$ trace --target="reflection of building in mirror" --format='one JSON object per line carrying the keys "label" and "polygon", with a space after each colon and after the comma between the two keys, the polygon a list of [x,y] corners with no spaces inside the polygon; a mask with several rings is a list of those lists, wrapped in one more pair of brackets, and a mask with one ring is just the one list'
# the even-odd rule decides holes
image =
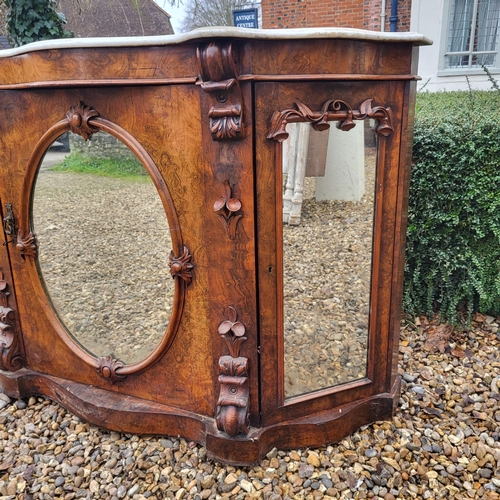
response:
{"label": "reflection of building in mirror", "polygon": [[98,158],[106,158],[111,156],[117,159],[129,159],[138,160],[130,149],[122,142],[109,134],[98,132],[93,134],[90,140],[84,140],[81,136],[74,134],[70,134],[69,140],[72,153],[73,152],[83,154],[89,157]]}
{"label": "reflection of building in mirror", "polygon": [[365,120],[367,127],[363,127],[362,122],[348,132],[338,129],[333,121],[328,131],[317,131],[308,123],[291,123],[286,126],[290,136],[283,144],[283,222],[293,225],[300,225],[305,177],[316,177],[316,190],[315,195],[317,200],[332,200],[359,201],[365,193],[364,158],[364,143],[373,144],[373,132],[369,125],[370,120]]}
{"label": "reflection of building in mirror", "polygon": [[[295,157],[300,160],[305,159],[300,167],[303,173],[301,217],[299,225],[283,225],[284,277],[284,343],[285,397],[288,398],[361,379],[366,376],[368,344],[368,323],[370,304],[371,265],[376,165],[376,147],[364,147],[364,131],[362,122],[348,132],[337,129],[334,122],[328,131],[317,132],[308,124],[289,124],[290,138],[298,138],[297,143],[308,137],[308,151],[323,148],[323,160],[315,165],[317,177],[307,177],[307,155]],[[292,155],[289,150],[283,157],[288,159]],[[339,146],[342,141],[349,146],[345,148]],[[327,196],[320,197],[321,192],[326,192]]]}

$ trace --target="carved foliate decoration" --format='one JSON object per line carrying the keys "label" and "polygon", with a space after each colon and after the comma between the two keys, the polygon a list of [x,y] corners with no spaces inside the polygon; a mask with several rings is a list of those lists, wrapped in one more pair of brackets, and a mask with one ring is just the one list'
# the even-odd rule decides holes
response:
{"label": "carved foliate decoration", "polygon": [[89,140],[93,134],[100,130],[89,122],[94,117],[98,117],[100,113],[80,101],[78,105],[71,107],[69,111],[66,114],[66,118],[69,124],[70,131],[81,136],[86,140]]}
{"label": "carved foliate decoration", "polygon": [[194,266],[191,263],[192,256],[190,254],[188,249],[185,245],[183,248],[183,252],[180,257],[175,257],[173,251],[170,253],[169,262],[170,272],[173,278],[178,277],[184,281],[187,287],[191,283],[193,274],[192,270]]}
{"label": "carved foliate decoration", "polygon": [[197,55],[200,75],[197,83],[205,93],[213,94],[218,104],[213,106],[209,111],[210,129],[213,140],[218,141],[233,140],[243,137],[243,96],[239,80],[239,73],[232,43],[218,41],[200,45],[197,50]]}
{"label": "carved foliate decoration", "polygon": [[232,196],[231,188],[228,181],[224,181],[223,196],[214,203],[213,209],[219,219],[222,223],[228,236],[232,241],[236,236],[237,226],[239,221],[242,217],[242,214],[237,213],[241,208],[242,205],[240,200]]}
{"label": "carved foliate decoration", "polygon": [[98,366],[96,368],[97,373],[101,376],[111,381],[111,382],[115,382],[119,380],[123,380],[126,376],[120,374],[116,372],[125,365],[109,355],[105,357],[101,357],[97,359]]}
{"label": "carved foliate decoration", "polygon": [[248,370],[248,359],[239,356],[241,345],[247,340],[245,336],[245,326],[237,320],[237,313],[233,307],[229,307],[228,319],[219,324],[218,332],[225,341],[231,355],[219,357],[219,376],[220,392],[218,402],[216,421],[218,429],[232,436],[242,433],[247,434],[249,426],[249,393]]}
{"label": "carved foliate decoration", "polygon": [[17,236],[17,240],[16,247],[19,251],[23,259],[27,257],[36,258],[37,254],[37,247],[38,247],[35,234],[30,231],[26,236],[22,237],[20,230]]}
{"label": "carved foliate decoration", "polygon": [[0,370],[16,371],[23,367],[24,363],[22,356],[20,334],[16,331],[15,314],[14,310],[9,307],[9,286],[0,267]]}
{"label": "carved foliate decoration", "polygon": [[321,131],[330,128],[329,121],[337,121],[337,127],[345,132],[351,129],[355,126],[354,120],[364,120],[368,118],[377,120],[378,124],[375,128],[376,132],[386,137],[394,131],[392,124],[391,109],[380,106],[373,106],[373,99],[368,99],[363,102],[357,110],[353,109],[346,101],[332,99],[325,102],[320,111],[313,111],[302,103],[295,103],[296,109],[290,109],[279,112],[277,110],[272,117],[270,131],[267,137],[281,142],[287,139],[289,135],[286,129],[287,123],[300,122],[310,122],[314,129]]}
{"label": "carved foliate decoration", "polygon": [[234,106],[220,107],[214,107],[209,111],[210,125],[210,129],[213,139],[218,141],[235,139],[241,136],[242,129],[241,126],[241,109],[239,105],[232,105]]}

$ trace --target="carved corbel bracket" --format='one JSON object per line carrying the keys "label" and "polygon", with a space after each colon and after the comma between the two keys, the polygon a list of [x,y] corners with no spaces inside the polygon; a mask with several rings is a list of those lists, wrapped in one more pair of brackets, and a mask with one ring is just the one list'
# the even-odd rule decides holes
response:
{"label": "carved corbel bracket", "polygon": [[14,310],[9,307],[9,299],[8,284],[0,268],[0,370],[16,371],[24,366],[24,361],[22,356],[20,334],[16,329],[15,314]]}
{"label": "carved corbel bracket", "polygon": [[169,262],[170,272],[173,278],[178,277],[184,281],[187,287],[192,282],[193,272],[193,265],[191,262],[192,256],[189,252],[188,248],[185,245],[183,248],[183,252],[180,257],[175,257],[173,250],[170,254],[169,258]]}
{"label": "carved corbel bracket", "polygon": [[240,433],[247,434],[249,427],[249,411],[248,407],[249,397],[248,368],[248,359],[243,357],[234,358],[230,356],[222,356],[219,360],[219,369],[220,373],[219,377],[220,391],[216,421],[218,429],[225,432],[230,436],[234,436]]}
{"label": "carved corbel bracket", "polygon": [[81,136],[86,140],[89,140],[93,134],[100,130],[89,122],[94,117],[98,117],[99,113],[91,107],[86,106],[81,100],[78,105],[71,107],[66,114],[66,118],[69,124],[70,131]]}
{"label": "carved corbel bracket", "polygon": [[237,313],[233,307],[229,307],[228,319],[219,324],[218,332],[225,341],[231,355],[219,357],[219,376],[220,392],[218,402],[216,421],[218,429],[232,436],[242,433],[247,434],[249,426],[249,394],[248,371],[248,358],[239,356],[241,346],[248,338],[244,336],[246,327],[237,320]]}
{"label": "carved corbel bracket", "polygon": [[303,103],[294,103],[297,109],[288,109],[281,112],[277,111],[272,115],[270,130],[267,138],[276,140],[282,142],[287,139],[289,135],[286,129],[287,123],[306,122],[310,122],[314,129],[321,131],[330,128],[329,121],[337,121],[337,128],[346,131],[350,130],[356,125],[355,120],[363,120],[367,118],[374,119],[378,121],[375,132],[385,137],[389,136],[394,130],[392,123],[392,116],[391,107],[373,106],[373,99],[368,99],[361,103],[358,109],[353,109],[349,104],[342,100],[331,99],[325,102],[320,111],[313,111]]}
{"label": "carved corbel bracket", "polygon": [[243,215],[236,213],[241,209],[242,205],[240,200],[232,196],[232,191],[229,182],[225,180],[223,190],[223,196],[214,203],[213,210],[223,225],[229,238],[232,240],[236,238],[237,226],[239,221]]}
{"label": "carved corbel bracket", "polygon": [[234,140],[243,137],[243,96],[238,78],[239,73],[232,43],[221,41],[198,45],[197,54],[200,75],[197,83],[204,92],[214,95],[218,104],[213,106],[209,111],[210,129],[214,141]]}
{"label": "carved corbel bracket", "polygon": [[97,358],[97,365],[96,370],[99,375],[113,382],[125,379],[127,375],[120,375],[117,371],[124,366],[121,362],[108,355],[109,356]]}

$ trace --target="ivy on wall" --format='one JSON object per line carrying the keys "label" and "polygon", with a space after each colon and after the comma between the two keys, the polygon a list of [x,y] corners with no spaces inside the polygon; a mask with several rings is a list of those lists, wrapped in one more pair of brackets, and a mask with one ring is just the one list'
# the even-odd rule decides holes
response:
{"label": "ivy on wall", "polygon": [[9,34],[9,40],[15,46],[20,46],[34,41],[58,38],[72,37],[73,33],[64,29],[65,19],[61,13],[56,12],[56,4],[54,0],[3,0],[8,9],[7,20],[7,27]]}

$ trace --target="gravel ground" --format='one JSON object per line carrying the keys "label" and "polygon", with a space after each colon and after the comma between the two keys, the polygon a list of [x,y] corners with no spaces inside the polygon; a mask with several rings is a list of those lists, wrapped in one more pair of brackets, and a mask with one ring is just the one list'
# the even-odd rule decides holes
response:
{"label": "gravel ground", "polygon": [[140,181],[42,170],[37,179],[33,208],[33,220],[39,246],[39,264],[45,284],[58,315],[67,328],[84,347],[98,356],[110,355],[128,364],[141,361],[158,345],[167,327],[173,303],[174,283],[169,271],[168,259],[172,246],[164,209],[149,175]]}
{"label": "gravel ground", "polygon": [[[499,318],[476,315],[472,331],[467,334],[417,319],[403,327],[400,348],[400,371],[404,378],[400,403],[393,420],[363,427],[339,443],[319,449],[274,450],[256,467],[230,467],[207,459],[205,449],[197,444],[174,438],[150,438],[106,432],[79,420],[57,404],[42,397],[13,402],[0,393],[0,499],[97,498],[101,499],[146,498],[204,499],[209,498],[262,499],[381,498],[463,499],[474,498],[500,499],[500,357]],[[367,285],[366,269],[370,269],[365,254],[356,261],[346,233],[345,239],[339,236],[339,263],[358,270],[348,288],[347,317],[333,319],[350,334],[338,339],[328,337],[328,325],[307,320],[293,329],[313,328],[313,348],[335,344],[341,353],[348,347],[349,355],[335,373],[320,374],[322,384],[330,384],[363,375],[356,356],[363,358],[367,301],[361,296]],[[167,262],[166,239],[160,252],[156,244],[134,256],[119,273],[119,282],[125,281],[131,266],[139,266],[137,260],[152,261],[155,282],[150,286],[131,275],[127,294],[154,295],[153,303],[145,306],[144,322],[149,322],[153,309],[167,312],[170,275],[158,275],[158,270]],[[109,277],[99,278],[106,264],[95,244],[88,249],[79,248],[80,257],[102,262],[96,266],[89,262],[56,278],[51,286],[59,288],[62,306],[72,313],[77,308],[63,305],[65,298],[83,289],[86,302],[93,294],[103,300],[110,291],[94,287],[107,285]],[[153,232],[156,222],[144,228],[132,217],[137,210],[159,211],[134,203],[126,193],[127,187],[113,181],[119,202],[93,205],[86,229],[98,243],[109,237],[101,213],[125,210],[128,235],[132,227],[140,233],[119,243],[117,251],[132,242],[160,238]],[[74,199],[74,179],[66,177],[44,207],[37,229],[41,243],[57,236],[64,206],[59,207],[59,216],[51,221],[46,210],[56,210],[56,200],[66,188],[65,202],[88,211],[85,199]],[[306,293],[301,302],[309,309],[317,301],[321,311],[332,311],[337,299],[344,300],[328,281],[315,288],[322,294],[319,298]],[[336,206],[351,216],[338,220],[343,232],[351,223],[346,219],[364,220],[368,216],[362,206],[326,203],[315,209],[329,214]],[[288,374],[301,381],[301,371],[312,370],[308,357],[295,372],[293,331],[288,329]],[[88,348],[99,349],[86,332],[110,321],[97,315],[78,329]],[[118,285],[108,304],[118,303],[116,322],[126,321],[123,288]],[[167,315],[147,326],[154,342],[158,341],[168,320]],[[81,318],[65,318],[66,322],[88,319],[93,307],[87,301]],[[61,251],[58,259],[74,260],[76,243],[68,250]],[[144,353],[139,350],[119,354],[129,360],[140,359]],[[314,220],[315,211],[306,203],[305,220]],[[306,385],[289,391],[288,395],[303,392],[315,387]],[[86,192],[106,185],[101,177],[97,183],[87,186]],[[89,295],[83,285],[90,280],[93,290]],[[73,282],[79,282],[79,288],[64,289]],[[140,200],[156,198],[144,192]],[[336,353],[327,351],[325,357],[337,358]],[[117,341],[112,350],[117,353],[121,344]],[[329,369],[325,363],[313,370]],[[323,270],[315,273],[322,280]],[[144,267],[144,275],[152,272]]]}
{"label": "gravel ground", "polygon": [[362,378],[366,375],[373,216],[376,156],[373,148],[365,153],[365,194],[359,202],[331,201],[316,202],[314,195],[315,189],[315,178],[306,178],[300,226],[285,225],[283,229],[284,244],[285,382],[285,396],[290,397]]}
{"label": "gravel ground", "polygon": [[[403,381],[400,404],[393,420],[363,427],[337,444],[318,449],[305,449],[288,451],[272,450],[259,466],[234,468],[207,459],[205,449],[194,443],[172,438],[150,438],[106,432],[83,422],[58,405],[41,397],[12,403],[5,397],[1,398],[0,425],[0,494],[9,499],[96,498],[103,499],[132,498],[136,500],[147,498],[204,499],[208,498],[263,499],[381,498],[424,499],[500,499],[500,412],[497,404],[500,399],[500,342],[498,334],[498,319],[477,316],[474,330],[467,335],[454,332],[448,339],[441,328],[423,323],[419,328],[409,325],[401,330],[400,365]],[[435,338],[440,341],[437,352]]]}

